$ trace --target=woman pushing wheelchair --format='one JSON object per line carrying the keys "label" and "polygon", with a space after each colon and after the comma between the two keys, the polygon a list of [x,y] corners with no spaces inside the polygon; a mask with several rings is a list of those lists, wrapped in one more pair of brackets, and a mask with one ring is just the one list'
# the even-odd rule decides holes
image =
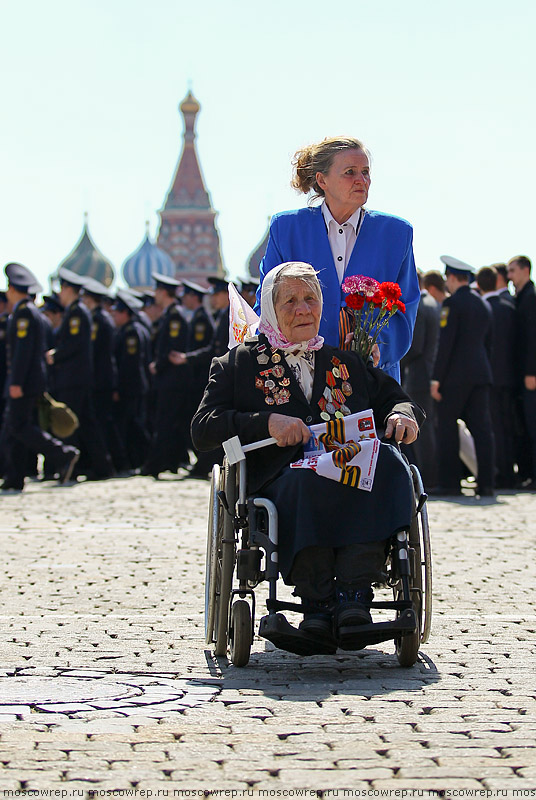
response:
{"label": "woman pushing wheelchair", "polygon": [[[273,501],[279,513],[279,571],[286,583],[295,587],[294,593],[301,598],[304,614],[299,631],[327,645],[352,647],[352,641],[344,641],[343,631],[371,623],[372,584],[383,580],[387,544],[396,532],[409,529],[414,510],[411,473],[396,444],[414,442],[422,414],[393,378],[366,362],[356,353],[325,345],[318,333],[322,314],[322,291],[313,266],[298,261],[279,265],[266,274],[262,287],[259,334],[213,362],[205,394],[191,425],[194,445],[201,450],[210,450],[237,435],[243,445],[273,436],[277,444],[247,454],[248,495],[261,495]],[[379,446],[373,484],[370,491],[320,476],[312,470],[290,467],[305,455],[311,439],[311,425],[338,419],[371,408],[378,428],[385,428],[385,441]]]}

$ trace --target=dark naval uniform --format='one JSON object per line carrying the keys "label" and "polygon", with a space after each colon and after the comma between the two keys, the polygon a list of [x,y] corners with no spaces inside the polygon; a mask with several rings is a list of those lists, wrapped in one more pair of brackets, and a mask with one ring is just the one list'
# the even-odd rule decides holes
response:
{"label": "dark naval uniform", "polygon": [[7,366],[6,343],[7,329],[8,313],[6,312],[0,314],[0,427],[2,422],[5,405],[4,391],[7,373]]}
{"label": "dark naval uniform", "polygon": [[117,380],[117,370],[114,355],[115,326],[109,312],[98,306],[91,313],[91,333],[93,364],[93,396],[96,415],[101,432],[109,447],[114,441],[112,413],[112,398]]}
{"label": "dark naval uniform", "polygon": [[439,318],[440,308],[437,303],[426,291],[422,291],[419,303],[411,347],[401,362],[402,386],[412,399],[425,411],[426,417],[416,441],[410,445],[402,445],[402,449],[406,454],[410,462],[416,464],[421,474],[425,487],[436,486],[437,478],[436,430],[435,417],[435,402],[430,394],[430,385],[436,352],[439,333]]}
{"label": "dark naval uniform", "polygon": [[[3,488],[19,490],[23,488],[28,459],[28,450],[35,454],[41,453],[55,465],[58,471],[72,459],[75,452],[74,448],[63,445],[61,441],[42,431],[35,421],[35,410],[38,397],[46,390],[45,347],[45,330],[40,313],[29,299],[18,302],[9,318],[7,330],[7,350],[8,372],[6,384],[7,405],[5,422],[7,463],[5,469],[5,483]],[[10,386],[20,386],[23,394],[21,398],[12,398],[9,392]]]}
{"label": "dark naval uniform", "polygon": [[513,356],[515,352],[515,302],[508,290],[486,297],[492,311],[493,329],[491,360],[493,383],[491,390],[491,412],[495,441],[497,475],[496,480],[497,488],[513,488],[515,483],[514,466],[514,428],[513,421],[515,417],[515,368]]}
{"label": "dark naval uniform", "polygon": [[491,492],[494,482],[494,443],[490,411],[490,387],[492,383],[490,356],[492,337],[492,320],[490,306],[467,285],[462,285],[453,294],[445,299],[441,308],[439,345],[434,367],[433,380],[438,381],[442,399],[437,406],[438,431],[439,485],[450,494],[460,494],[460,469],[457,418],[465,421],[474,439],[478,468],[478,488],[481,493]]}
{"label": "dark naval uniform", "polygon": [[147,372],[148,352],[147,354],[148,340],[143,324],[133,317],[117,333],[115,344],[115,357],[117,365],[117,386],[115,408],[115,417],[121,439],[126,449],[130,469],[139,469],[146,459],[149,443],[149,437],[145,423],[145,403],[149,386]]}
{"label": "dark naval uniform", "polygon": [[525,428],[525,438],[524,445],[525,455],[521,455],[518,462],[520,478],[531,478],[533,484],[536,488],[536,391],[526,389],[524,381],[525,376],[536,376],[536,292],[534,282],[530,279],[516,295],[516,352],[515,365],[518,400]]}
{"label": "dark naval uniform", "polygon": [[82,456],[87,458],[94,477],[102,478],[110,476],[112,471],[110,459],[96,418],[92,394],[93,366],[93,357],[91,335],[92,325],[90,313],[78,298],[66,308],[62,321],[57,333],[54,357],[54,379],[56,399],[66,403],[77,415],[80,426],[74,436],[80,441]]}
{"label": "dark naval uniform", "polygon": [[169,470],[175,473],[180,463],[186,463],[188,438],[187,423],[187,412],[189,408],[190,370],[189,365],[175,365],[170,362],[169,355],[170,351],[186,352],[188,344],[188,325],[178,305],[173,302],[160,317],[155,344],[154,361],[156,372],[154,383],[156,394],[156,412],[153,437],[148,458],[143,468],[143,474],[157,476],[160,472]]}

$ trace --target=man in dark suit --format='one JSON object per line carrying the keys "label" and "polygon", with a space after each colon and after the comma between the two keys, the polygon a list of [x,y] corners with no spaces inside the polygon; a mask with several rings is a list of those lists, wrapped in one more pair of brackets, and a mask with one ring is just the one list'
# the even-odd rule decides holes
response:
{"label": "man in dark suit", "polygon": [[79,293],[87,279],[65,268],[60,268],[59,273],[60,286],[59,299],[65,310],[62,321],[57,333],[55,347],[46,353],[47,363],[53,367],[53,375],[56,397],[74,411],[79,421],[79,427],[75,434],[76,441],[80,443],[80,448],[84,462],[82,467],[86,475],[94,479],[102,479],[110,477],[113,471],[110,457],[96,418],[92,392],[93,380],[93,359],[91,335],[92,325],[90,312],[81,302]]}
{"label": "man in dark suit", "polygon": [[515,300],[507,290],[497,289],[498,273],[495,266],[481,268],[477,274],[476,279],[479,290],[484,300],[489,303],[492,313],[492,335],[491,362],[493,381],[490,393],[490,406],[495,440],[496,462],[497,470],[495,483],[497,488],[512,489],[515,483],[514,466],[514,388],[515,382],[514,359],[515,335]]}
{"label": "man in dark suit", "polygon": [[525,428],[522,438],[518,465],[520,478],[526,479],[526,488],[532,491],[536,490],[536,296],[535,285],[530,278],[531,270],[531,262],[527,256],[517,256],[508,261],[508,276],[515,288],[516,314],[517,318],[516,333],[515,362],[517,393]]}
{"label": "man in dark suit", "polygon": [[401,363],[402,385],[413,401],[419,404],[426,414],[426,419],[421,428],[418,439],[412,444],[403,446],[410,461],[416,464],[426,487],[435,487],[437,480],[437,465],[435,419],[435,402],[430,394],[430,385],[436,352],[439,333],[439,307],[435,299],[423,288],[422,275],[418,274],[421,293],[411,347]]}
{"label": "man in dark suit", "polygon": [[431,386],[432,397],[437,401],[438,432],[439,484],[434,493],[441,495],[457,495],[461,494],[458,428],[457,421],[460,417],[467,425],[474,439],[478,468],[478,486],[476,492],[478,496],[492,496],[494,483],[494,442],[489,399],[492,376],[490,361],[492,326],[491,310],[484,300],[468,286],[475,268],[450,256],[442,256],[441,260],[445,263],[446,283],[450,296],[444,300],[441,310],[439,342]]}
{"label": "man in dark suit", "polygon": [[59,472],[61,484],[68,481],[80,452],[73,447],[67,446],[42,430],[35,421],[35,411],[38,398],[46,389],[45,350],[45,331],[40,313],[33,304],[30,295],[41,290],[34,275],[23,265],[12,263],[5,266],[5,271],[8,281],[7,298],[11,310],[7,330],[7,358],[8,368],[6,384],[7,401],[4,440],[6,455],[5,480],[1,490],[15,492],[23,490],[29,452],[35,454],[41,453],[54,464]]}
{"label": "man in dark suit", "polygon": [[189,437],[184,411],[189,407],[190,368],[187,364],[174,362],[172,353],[185,353],[188,343],[188,324],[178,304],[176,294],[180,282],[159,273],[153,273],[152,277],[156,281],[155,301],[162,309],[154,349],[154,359],[150,365],[150,370],[154,377],[154,384],[156,392],[156,415],[154,423],[154,431],[148,457],[142,469],[142,474],[158,478],[160,472],[167,471],[176,472],[180,465],[189,463],[187,448]]}

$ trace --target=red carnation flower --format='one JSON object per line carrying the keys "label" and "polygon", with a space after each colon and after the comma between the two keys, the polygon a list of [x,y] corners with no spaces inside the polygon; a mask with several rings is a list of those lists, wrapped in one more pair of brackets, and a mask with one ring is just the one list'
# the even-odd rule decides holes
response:
{"label": "red carnation flower", "polygon": [[371,300],[372,304],[376,307],[378,307],[382,305],[384,299],[384,295],[381,289],[378,289],[373,296]]}
{"label": "red carnation flower", "polygon": [[396,300],[398,301],[393,302],[393,306],[396,306],[399,311],[404,314],[406,313],[406,308],[405,303],[400,300]]}
{"label": "red carnation flower", "polygon": [[384,282],[380,284],[380,287],[383,292],[385,297],[392,302],[400,299],[402,293],[400,287],[398,283],[392,282]]}
{"label": "red carnation flower", "polygon": [[363,295],[354,294],[350,294],[345,298],[346,306],[354,310],[362,310],[365,300]]}

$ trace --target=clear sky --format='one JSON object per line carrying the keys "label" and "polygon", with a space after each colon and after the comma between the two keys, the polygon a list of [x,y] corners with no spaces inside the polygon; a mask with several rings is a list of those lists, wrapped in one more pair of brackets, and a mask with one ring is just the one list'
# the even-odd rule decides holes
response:
{"label": "clear sky", "polygon": [[290,187],[292,153],[302,145],[330,135],[348,134],[362,139],[373,153],[372,184],[368,207],[405,217],[413,223],[416,261],[422,269],[439,268],[439,254],[448,253],[479,267],[521,253],[536,259],[535,186],[536,91],[534,44],[536,13],[535,0],[361,0],[338,4],[316,0],[272,0],[265,4],[245,0],[33,0],[0,0],[0,266],[12,259],[27,264],[43,282],[78,241],[87,209],[91,236],[119,274],[122,262],[143,241],[146,218],[153,236],[180,151],[182,128],[178,107],[190,84],[202,108],[197,120],[197,146],[204,175],[218,218],[225,267],[232,276],[243,273],[248,255],[262,237],[269,214],[306,204]]}

